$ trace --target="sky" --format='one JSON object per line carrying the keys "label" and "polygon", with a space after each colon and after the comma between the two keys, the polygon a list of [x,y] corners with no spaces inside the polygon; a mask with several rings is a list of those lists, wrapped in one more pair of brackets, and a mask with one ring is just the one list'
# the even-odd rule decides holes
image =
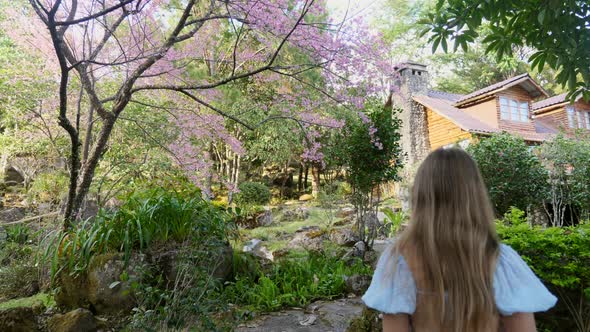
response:
{"label": "sky", "polygon": [[359,15],[364,15],[369,19],[376,16],[376,14],[380,9],[383,5],[383,0],[327,0],[327,5],[335,17],[342,18],[346,13],[348,8],[348,17]]}

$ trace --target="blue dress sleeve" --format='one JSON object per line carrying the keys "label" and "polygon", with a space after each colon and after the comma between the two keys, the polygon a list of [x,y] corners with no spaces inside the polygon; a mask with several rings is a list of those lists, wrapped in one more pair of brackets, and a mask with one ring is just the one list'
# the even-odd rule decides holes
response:
{"label": "blue dress sleeve", "polygon": [[416,286],[409,267],[403,257],[400,255],[395,263],[389,258],[391,250],[387,249],[381,256],[376,267],[370,286],[362,298],[365,304],[369,307],[387,314],[400,314],[398,313],[412,314],[415,312],[416,304]]}
{"label": "blue dress sleeve", "polygon": [[508,316],[520,312],[524,312],[528,313],[546,311],[556,304],[557,298],[550,292],[529,267],[516,251],[507,245],[501,243],[499,256],[494,278],[494,292],[496,305],[498,310],[501,315]]}

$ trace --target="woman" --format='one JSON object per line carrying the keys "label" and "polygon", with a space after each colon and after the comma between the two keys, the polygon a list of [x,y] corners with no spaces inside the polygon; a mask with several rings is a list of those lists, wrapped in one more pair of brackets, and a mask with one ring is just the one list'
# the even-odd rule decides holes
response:
{"label": "woman", "polygon": [[556,297],[551,294],[516,252],[508,246],[500,243],[494,225],[494,216],[487,192],[476,164],[467,153],[459,149],[439,149],[430,154],[421,165],[416,175],[412,192],[412,212],[410,225],[380,258],[371,284],[363,298],[366,305],[383,313],[383,332],[461,331],[518,332],[536,331],[533,313],[547,310],[556,304]]}

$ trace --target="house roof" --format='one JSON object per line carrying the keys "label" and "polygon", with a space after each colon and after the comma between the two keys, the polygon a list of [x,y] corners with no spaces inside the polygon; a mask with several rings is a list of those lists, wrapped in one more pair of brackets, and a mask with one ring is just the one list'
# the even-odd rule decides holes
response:
{"label": "house roof", "polygon": [[438,98],[434,97],[440,92],[433,92],[429,91],[428,95],[417,95],[413,97],[414,100],[430,109],[436,113],[454,123],[462,129],[469,132],[484,133],[491,133],[496,132],[499,130],[492,127],[475,118],[469,114],[455,107],[450,103],[453,102],[445,98]]}
{"label": "house roof", "polygon": [[[417,95],[413,97],[415,101],[427,107],[434,112],[452,122],[465,131],[472,133],[488,135],[494,133],[498,133],[506,130],[491,126],[481,121],[472,115],[454,106],[455,101],[465,97],[461,95],[431,90],[425,95]],[[510,130],[510,133],[520,136],[527,141],[540,142],[547,140],[558,132],[549,124],[539,118],[535,118],[535,132],[523,130]]]}
{"label": "house roof", "polygon": [[501,91],[513,86],[519,85],[529,92],[534,97],[543,95],[548,97],[547,92],[532,79],[528,73],[525,73],[491,85],[466,95],[461,98],[456,102],[455,106],[460,106],[473,101],[492,95],[497,92]]}
{"label": "house roof", "polygon": [[[563,94],[558,95],[539,101],[532,104],[532,108],[534,112],[535,111],[547,108],[553,106],[564,104],[568,104],[570,101],[566,98],[567,94],[568,93],[561,93]],[[577,101],[582,98],[580,97],[582,96],[578,96],[575,101]]]}

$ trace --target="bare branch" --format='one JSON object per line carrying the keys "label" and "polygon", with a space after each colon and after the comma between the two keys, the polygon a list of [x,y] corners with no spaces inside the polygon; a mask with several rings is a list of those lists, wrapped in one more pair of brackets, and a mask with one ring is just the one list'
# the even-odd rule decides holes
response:
{"label": "bare branch", "polygon": [[61,21],[55,22],[56,27],[57,26],[68,26],[77,24],[94,19],[101,17],[122,7],[134,1],[135,0],[125,0],[120,3],[112,7],[110,7],[97,13],[78,19],[75,19],[69,18],[65,21]]}

